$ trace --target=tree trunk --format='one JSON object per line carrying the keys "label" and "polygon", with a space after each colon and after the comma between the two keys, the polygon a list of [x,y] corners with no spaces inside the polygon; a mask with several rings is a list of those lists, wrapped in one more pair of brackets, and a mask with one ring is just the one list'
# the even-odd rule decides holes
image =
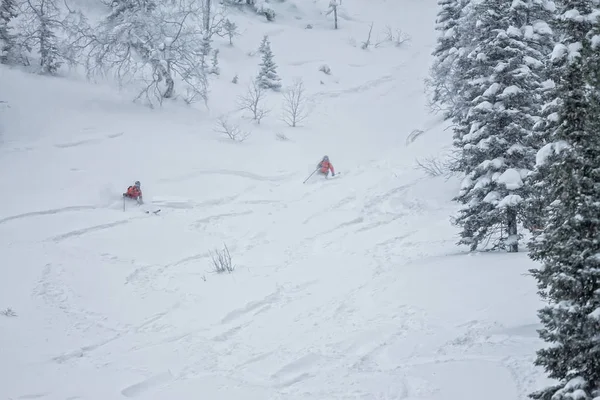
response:
{"label": "tree trunk", "polygon": [[509,243],[508,246],[508,252],[518,252],[517,229],[517,214],[515,209],[510,206],[507,210],[507,231]]}
{"label": "tree trunk", "polygon": [[333,12],[334,10],[334,28],[337,29],[338,29],[338,23],[337,10],[337,6],[335,6]]}
{"label": "tree trunk", "polygon": [[210,31],[211,13],[211,4],[212,0],[205,0],[204,21],[204,28],[207,33]]}

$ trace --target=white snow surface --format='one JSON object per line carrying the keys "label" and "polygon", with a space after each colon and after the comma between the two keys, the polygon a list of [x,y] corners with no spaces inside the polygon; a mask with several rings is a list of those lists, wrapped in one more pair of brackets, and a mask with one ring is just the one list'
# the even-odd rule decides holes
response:
{"label": "white snow surface", "polygon": [[[526,273],[533,265],[525,254],[466,253],[455,245],[458,237],[448,218],[459,208],[451,200],[459,191],[460,179],[431,178],[415,167],[415,159],[444,153],[452,139],[439,117],[428,114],[422,86],[435,42],[434,22],[437,3],[433,0],[371,0],[343,3],[344,15],[336,32],[311,3],[295,8],[279,5],[277,22],[268,23],[251,14],[235,16],[244,33],[233,48],[222,42],[221,76],[211,82],[211,110],[168,104],[154,111],[131,103],[131,94],[71,79],[36,76],[4,68],[0,69],[0,95],[9,105],[0,111],[0,186],[5,189],[0,201],[0,252],[2,259],[0,286],[0,399],[217,399],[221,400],[377,399],[476,400],[484,393],[487,400],[526,399],[528,394],[547,383],[541,370],[533,366],[535,350],[542,345],[537,336],[539,302],[534,281]],[[291,129],[277,119],[281,94],[270,94],[268,100],[274,112],[257,126],[238,114],[231,115],[253,133],[244,143],[233,143],[212,130],[219,115],[233,110],[235,100],[257,69],[258,59],[246,54],[257,47],[263,34],[269,35],[284,86],[303,76],[310,98],[311,114],[301,127]],[[385,46],[364,51],[347,39],[363,40],[372,20],[383,30],[386,24],[399,27],[413,39],[401,47]],[[226,244],[237,268],[232,274],[215,274],[210,266],[210,252]],[[121,194],[134,180],[141,180],[146,205],[123,207]],[[302,183],[325,153],[340,175],[328,181],[316,176]],[[317,70],[324,62],[332,67],[330,77]],[[409,133],[419,128],[423,133],[408,142]],[[229,82],[237,72],[241,76],[238,86]],[[276,140],[279,132],[290,140]],[[162,209],[157,215],[141,212]]]}

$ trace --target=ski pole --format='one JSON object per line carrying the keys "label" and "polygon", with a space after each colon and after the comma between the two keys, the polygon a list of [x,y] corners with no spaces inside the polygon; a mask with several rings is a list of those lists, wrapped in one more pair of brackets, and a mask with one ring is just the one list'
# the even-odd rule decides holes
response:
{"label": "ski pole", "polygon": [[125,197],[123,197],[123,211],[125,211]]}
{"label": "ski pole", "polygon": [[318,169],[319,168],[315,169],[304,181],[303,184],[307,182]]}

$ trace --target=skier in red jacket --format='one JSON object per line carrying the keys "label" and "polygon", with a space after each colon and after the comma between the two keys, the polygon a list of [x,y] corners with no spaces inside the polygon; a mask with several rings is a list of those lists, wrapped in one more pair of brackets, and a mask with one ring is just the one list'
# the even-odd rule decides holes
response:
{"label": "skier in red jacket", "polygon": [[328,175],[329,171],[331,171],[333,177],[335,174],[334,168],[330,161],[329,162],[329,158],[326,154],[316,168],[320,169],[319,170],[319,173],[325,176],[326,178]]}
{"label": "skier in red jacket", "polygon": [[136,181],[133,186],[129,186],[126,193],[123,193],[123,197],[129,198],[138,201],[138,203],[142,204],[143,202],[142,196],[141,185],[139,181]]}

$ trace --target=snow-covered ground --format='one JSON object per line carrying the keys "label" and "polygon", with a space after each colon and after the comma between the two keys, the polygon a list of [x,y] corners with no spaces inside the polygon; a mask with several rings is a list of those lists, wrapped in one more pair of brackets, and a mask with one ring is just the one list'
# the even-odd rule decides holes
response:
{"label": "snow-covered ground", "polygon": [[[245,31],[233,48],[222,43],[221,78],[212,84],[210,111],[169,104],[153,111],[131,103],[131,95],[81,82],[36,76],[0,68],[0,96],[10,104],[0,111],[0,268],[0,311],[10,308],[17,316],[0,316],[0,399],[312,399],[389,399],[490,400],[523,399],[542,384],[543,374],[531,364],[538,346],[536,309],[540,306],[533,279],[526,274],[532,265],[525,254],[470,254],[455,246],[456,232],[450,223],[458,179],[431,178],[415,167],[415,159],[444,153],[452,138],[438,117],[427,113],[423,88],[434,43],[435,0],[345,0],[338,31],[319,12],[324,2],[296,8],[282,2],[275,24],[238,13],[236,21]],[[311,115],[301,127],[291,129],[278,119],[280,95],[272,94],[268,100],[273,112],[258,126],[242,121],[253,133],[244,143],[232,143],[213,130],[216,117],[235,110],[235,97],[242,94],[259,61],[247,53],[257,48],[263,34],[269,34],[284,85],[301,76],[309,90]],[[375,36],[387,25],[401,29],[413,39],[399,47],[387,44],[366,50],[360,48],[373,21]],[[211,271],[210,252],[227,244],[237,269],[229,275]],[[121,193],[135,180],[141,180],[147,205],[122,207]],[[340,175],[328,181],[318,178],[302,183],[326,153]],[[317,71],[323,63],[331,66],[331,76]],[[425,131],[413,141],[406,139],[414,129]],[[230,82],[235,73],[241,77],[238,86]],[[159,215],[141,212],[160,209]]]}

